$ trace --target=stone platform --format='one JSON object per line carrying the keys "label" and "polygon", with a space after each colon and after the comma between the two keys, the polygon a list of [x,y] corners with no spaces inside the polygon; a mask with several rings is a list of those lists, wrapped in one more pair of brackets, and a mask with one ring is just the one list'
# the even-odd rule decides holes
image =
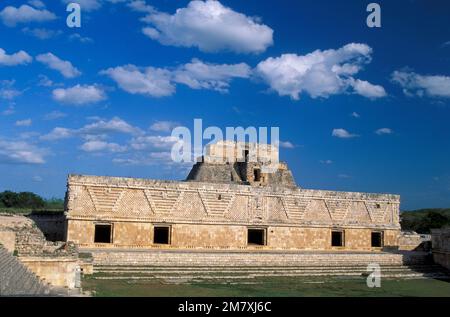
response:
{"label": "stone platform", "polygon": [[430,262],[430,257],[424,252],[403,252],[399,253],[377,252],[283,252],[266,251],[256,252],[234,251],[197,251],[163,250],[159,251],[149,250],[112,250],[84,249],[83,252],[91,252],[93,257],[95,278],[100,279],[120,279],[139,280],[158,279],[171,282],[216,281],[227,282],[241,282],[261,277],[269,277],[290,276],[294,277],[329,276],[355,277],[367,275],[367,264],[374,263],[381,265],[382,276],[388,278],[449,278],[448,272],[441,267]]}

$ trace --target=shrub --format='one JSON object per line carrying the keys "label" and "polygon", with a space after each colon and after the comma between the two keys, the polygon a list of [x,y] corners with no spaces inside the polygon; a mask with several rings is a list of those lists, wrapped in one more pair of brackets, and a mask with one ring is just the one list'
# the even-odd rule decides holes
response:
{"label": "shrub", "polygon": [[45,200],[39,196],[33,193],[29,192],[23,192],[17,193],[10,191],[5,191],[0,193],[0,202],[2,206],[9,208],[43,208],[45,205]]}

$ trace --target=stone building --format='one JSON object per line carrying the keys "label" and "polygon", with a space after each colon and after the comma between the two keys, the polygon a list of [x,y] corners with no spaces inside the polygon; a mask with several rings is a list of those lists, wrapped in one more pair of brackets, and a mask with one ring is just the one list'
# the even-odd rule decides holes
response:
{"label": "stone building", "polygon": [[194,165],[185,182],[130,178],[74,175],[69,175],[66,194],[67,240],[86,248],[200,249],[251,250],[350,250],[378,251],[386,247],[398,247],[398,237],[400,232],[399,215],[400,196],[390,194],[378,194],[304,189],[297,186],[286,163],[277,163],[278,149],[268,145],[228,142],[220,142],[208,147],[202,160]]}

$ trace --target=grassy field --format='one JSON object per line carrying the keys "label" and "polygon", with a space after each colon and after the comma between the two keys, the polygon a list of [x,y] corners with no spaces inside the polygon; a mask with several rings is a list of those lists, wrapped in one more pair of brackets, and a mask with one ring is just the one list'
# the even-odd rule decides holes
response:
{"label": "grassy field", "polygon": [[155,281],[129,280],[100,280],[88,277],[83,280],[83,290],[93,291],[94,296],[128,296],[149,297],[162,296],[175,297],[179,296],[194,297],[198,296],[225,297],[263,297],[292,296],[298,297],[305,296],[321,297],[334,296],[354,296],[361,297],[384,296],[388,297],[415,296],[423,297],[427,296],[450,297],[450,282],[431,279],[421,279],[401,280],[383,279],[380,288],[367,288],[365,278],[344,279],[338,278],[317,278],[291,277],[287,278],[283,277],[256,279],[250,283],[224,284],[195,283],[191,284],[172,284]]}

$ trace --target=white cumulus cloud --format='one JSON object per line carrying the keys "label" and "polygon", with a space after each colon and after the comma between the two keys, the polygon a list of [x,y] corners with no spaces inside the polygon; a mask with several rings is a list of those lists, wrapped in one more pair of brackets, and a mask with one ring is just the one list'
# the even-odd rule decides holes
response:
{"label": "white cumulus cloud", "polygon": [[248,78],[251,72],[250,68],[246,63],[232,64],[213,64],[205,63],[197,59],[193,59],[191,62],[184,65],[175,70],[173,76],[175,82],[184,84],[193,89],[209,89],[224,92],[228,91],[230,81],[234,78]]}
{"label": "white cumulus cloud", "polygon": [[363,80],[356,79],[356,80],[351,81],[351,85],[356,93],[362,96],[369,98],[379,98],[384,97],[387,95],[385,90],[382,86],[378,85],[375,85]]}
{"label": "white cumulus cloud", "polygon": [[157,121],[150,125],[150,130],[160,132],[169,132],[175,127],[179,125],[177,122],[169,121]]}
{"label": "white cumulus cloud", "polygon": [[14,27],[18,24],[22,23],[39,22],[43,22],[50,21],[56,19],[56,15],[49,11],[44,9],[36,9],[28,5],[22,5],[17,8],[12,6],[8,6],[3,9],[0,13],[0,18],[5,25],[9,27]]}
{"label": "white cumulus cloud", "polygon": [[378,129],[374,132],[378,135],[391,134],[393,133],[392,129],[388,128],[382,128]]}
{"label": "white cumulus cloud", "polygon": [[111,78],[118,84],[120,88],[132,94],[141,94],[154,97],[162,97],[172,95],[175,91],[175,87],[170,81],[171,74],[169,71],[161,68],[148,67],[142,70],[133,65],[126,65],[113,68],[110,68],[101,72],[101,74],[107,75]]}
{"label": "white cumulus cloud", "polygon": [[409,96],[418,96],[422,97],[424,96],[446,98],[450,98],[450,76],[440,75],[421,75],[414,72],[406,71],[394,71],[391,77],[392,81],[396,83],[402,87],[405,94]]}
{"label": "white cumulus cloud", "polygon": [[54,120],[66,117],[67,115],[67,114],[60,111],[53,111],[44,115],[44,120]]}
{"label": "white cumulus cloud", "polygon": [[122,146],[116,143],[111,142],[107,142],[99,140],[91,140],[93,141],[88,141],[86,142],[80,147],[83,151],[88,152],[113,152],[113,153],[126,151],[126,146]]}
{"label": "white cumulus cloud", "polygon": [[157,11],[151,6],[146,4],[146,2],[142,0],[136,0],[128,3],[128,4],[126,5],[134,11],[148,13],[154,13]]}
{"label": "white cumulus cloud", "polygon": [[338,49],[318,50],[305,55],[289,54],[284,54],[279,57],[271,57],[259,63],[256,68],[256,74],[260,76],[269,86],[281,96],[288,96],[297,101],[302,93],[309,94],[312,98],[323,97],[352,91],[365,97],[374,98],[384,97],[386,94],[383,87],[371,84],[368,82],[353,78],[363,67],[363,66],[371,61],[371,56],[372,50],[367,44],[351,43]]}
{"label": "white cumulus cloud", "polygon": [[292,142],[288,141],[280,141],[279,143],[279,147],[288,149],[292,149],[296,147],[295,146]]}
{"label": "white cumulus cloud", "polygon": [[110,120],[98,119],[97,121],[90,124],[86,125],[80,129],[79,128],[79,133],[86,135],[90,134],[91,135],[98,135],[112,133],[138,134],[142,132],[139,128],[135,127],[118,117],[114,117]]}
{"label": "white cumulus cloud", "polygon": [[12,54],[8,55],[4,49],[0,48],[0,66],[13,66],[27,64],[32,62],[32,57],[26,52],[22,50]]}
{"label": "white cumulus cloud", "polygon": [[25,119],[23,120],[19,120],[15,122],[15,125],[18,126],[31,126],[32,122],[32,120],[30,119]]}
{"label": "white cumulus cloud", "polygon": [[170,150],[175,143],[181,142],[179,138],[172,136],[164,136],[156,135],[158,136],[148,135],[143,135],[132,139],[130,142],[131,147],[135,150],[150,150],[148,149],[156,150],[154,149],[163,150]]}
{"label": "white cumulus cloud", "polygon": [[45,4],[40,0],[29,0],[28,3],[34,7],[37,8],[45,8]]}
{"label": "white cumulus cloud", "polygon": [[9,164],[41,164],[45,163],[45,156],[47,153],[47,151],[38,147],[35,145],[24,141],[0,139],[0,163]]}
{"label": "white cumulus cloud", "polygon": [[108,76],[116,82],[120,88],[132,94],[140,94],[155,97],[162,97],[172,95],[176,90],[176,84],[183,84],[193,89],[206,89],[218,91],[223,93],[227,92],[232,78],[248,78],[251,73],[250,67],[246,63],[232,64],[216,64],[206,63],[195,58],[191,62],[180,66],[174,69],[149,67],[144,68],[140,68],[134,65],[128,65],[111,68],[101,71],[100,73]]}
{"label": "white cumulus cloud", "polygon": [[114,117],[109,120],[98,118],[92,123],[87,124],[80,128],[76,129],[71,129],[63,127],[56,127],[48,134],[41,136],[40,140],[52,141],[76,137],[92,140],[96,140],[104,138],[111,134],[118,133],[135,135],[139,135],[143,133],[139,128],[135,127],[118,117]]}
{"label": "white cumulus cloud", "polygon": [[66,128],[60,127],[56,127],[49,133],[40,137],[41,140],[48,141],[52,141],[70,138],[74,136],[75,134],[73,130]]}
{"label": "white cumulus cloud", "polygon": [[30,35],[37,38],[41,40],[45,40],[56,37],[61,34],[62,34],[62,31],[57,31],[49,29],[43,28],[30,28],[26,27],[22,29],[23,34],[24,33]]}
{"label": "white cumulus cloud", "polygon": [[[223,5],[218,1],[209,0],[205,1],[197,1],[192,1],[184,8],[180,8],[172,15],[165,13],[150,10],[148,15],[142,20],[150,24],[154,27],[147,27],[142,30],[144,34],[164,45],[168,45],[186,47],[198,47],[201,51],[208,52],[214,52],[223,50],[241,53],[259,53],[264,51],[273,44],[273,30],[266,25],[259,23],[254,19]],[[141,4],[142,11],[149,8]]]}
{"label": "white cumulus cloud", "polygon": [[54,89],[52,93],[53,95],[53,99],[59,102],[66,104],[77,105],[77,106],[95,103],[106,99],[106,94],[102,89],[95,85],[82,85],[78,84],[70,88],[62,88]]}
{"label": "white cumulus cloud", "polygon": [[45,54],[41,54],[37,56],[36,55],[36,60],[42,63],[51,69],[55,70],[61,73],[64,77],[69,78],[73,78],[78,76],[82,74],[81,73],[77,68],[73,66],[71,62],[62,60],[58,57],[51,53],[47,53]]}
{"label": "white cumulus cloud", "polygon": [[346,130],[341,128],[336,128],[338,129],[333,129],[332,134],[332,136],[340,138],[351,138],[358,137],[358,135],[356,134],[351,133]]}

